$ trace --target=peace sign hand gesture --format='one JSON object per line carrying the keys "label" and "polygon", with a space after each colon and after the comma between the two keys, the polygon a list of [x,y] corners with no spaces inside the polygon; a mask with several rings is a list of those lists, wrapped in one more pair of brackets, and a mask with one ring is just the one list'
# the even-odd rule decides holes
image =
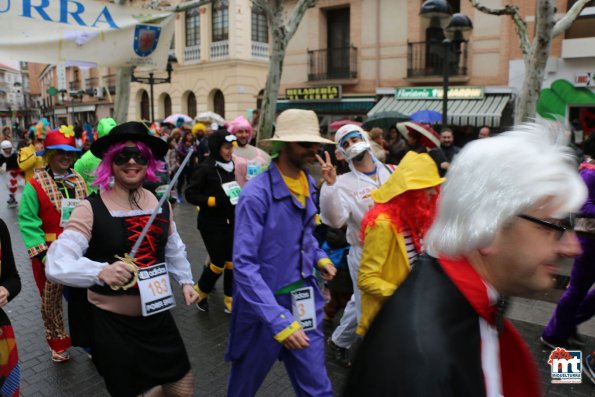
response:
{"label": "peace sign hand gesture", "polygon": [[337,175],[336,170],[331,161],[330,154],[328,151],[325,151],[325,161],[316,153],[316,157],[321,166],[323,180],[330,186],[336,182]]}

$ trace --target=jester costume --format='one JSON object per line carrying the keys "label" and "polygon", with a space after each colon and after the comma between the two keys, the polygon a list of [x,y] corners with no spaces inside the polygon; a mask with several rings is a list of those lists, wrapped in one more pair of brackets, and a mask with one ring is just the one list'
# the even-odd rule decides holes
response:
{"label": "jester costume", "polygon": [[[10,322],[5,312],[0,307],[0,395],[4,397],[11,397],[19,395],[20,380],[20,367],[18,361],[18,355],[15,336]],[[12,250],[9,232],[5,223],[0,218],[0,286],[8,289],[8,301],[11,301],[20,292],[21,286],[20,278],[16,268]]]}
{"label": "jester costume", "polygon": [[[62,232],[67,216],[63,213],[63,199],[83,200],[87,195],[86,186],[81,176],[75,171],[71,169],[64,175],[54,175],[49,165],[46,168],[36,170],[34,175],[24,187],[18,215],[21,233],[29,256],[32,262],[34,278],[40,294],[42,303],[41,312],[44,323],[47,341],[52,352],[62,352],[71,346],[70,336],[65,332],[63,317],[62,300],[63,286],[46,280],[44,269],[45,256],[49,247],[58,237]],[[47,135],[46,144],[46,150],[64,150],[67,146],[73,151],[77,150],[74,146],[74,137],[65,135],[57,130]]]}

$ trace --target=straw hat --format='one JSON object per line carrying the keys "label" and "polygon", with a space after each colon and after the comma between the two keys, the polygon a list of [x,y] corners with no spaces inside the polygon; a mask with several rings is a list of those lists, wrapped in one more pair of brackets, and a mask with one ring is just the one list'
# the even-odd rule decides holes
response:
{"label": "straw hat", "polygon": [[315,112],[309,110],[293,109],[289,109],[282,112],[277,118],[276,124],[276,128],[273,138],[261,140],[261,143],[282,142],[310,142],[328,144],[336,144],[332,141],[321,137],[318,118]]}

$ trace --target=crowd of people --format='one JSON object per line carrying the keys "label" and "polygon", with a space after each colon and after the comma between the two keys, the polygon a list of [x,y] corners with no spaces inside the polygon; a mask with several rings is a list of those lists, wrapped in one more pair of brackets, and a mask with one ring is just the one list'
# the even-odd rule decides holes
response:
{"label": "crowd of people", "polygon": [[[509,296],[523,296],[551,287],[558,259],[576,257],[569,286],[542,335],[541,342],[552,348],[575,346],[582,342],[576,326],[595,315],[594,293],[589,293],[595,272],[591,271],[595,153],[595,135],[584,143],[585,160],[577,168],[573,152],[565,144],[564,130],[549,122],[525,123],[493,137],[488,127],[480,128],[478,139],[461,147],[455,146],[453,131],[409,121],[367,131],[354,122],[345,124],[329,137],[321,135],[318,117],[313,111],[290,109],[279,114],[272,137],[255,142],[253,125],[242,115],[222,125],[207,123],[164,125],[158,130],[142,122],[119,123],[107,117],[77,141],[78,134],[71,125],[52,128],[45,118],[31,128],[16,149],[11,138],[1,141],[0,167],[6,162],[9,206],[18,208],[19,225],[41,300],[40,308],[52,362],[67,363],[72,346],[87,351],[112,396],[191,396],[195,388],[188,352],[170,310],[175,305],[171,282],[179,285],[185,305],[195,305],[201,316],[208,315],[210,294],[223,275],[223,308],[230,317],[226,360],[232,364],[226,393],[230,396],[255,396],[276,359],[282,361],[297,396],[331,396],[335,394],[326,370],[325,353],[350,370],[344,395],[540,396],[541,382],[529,350],[511,323],[503,318]],[[20,286],[8,230],[0,220],[0,353],[9,345],[8,356],[0,355],[0,395],[18,395],[19,375],[18,355],[10,322],[1,308],[18,294]],[[208,253],[203,264],[190,264],[174,219],[175,207],[183,202],[197,207],[197,229]],[[328,340],[322,326],[331,323],[342,306],[342,316]],[[589,354],[584,363],[587,375],[594,375],[595,359]],[[67,295],[68,328],[64,321],[63,295]],[[20,197],[16,197],[20,177],[25,180]]]}

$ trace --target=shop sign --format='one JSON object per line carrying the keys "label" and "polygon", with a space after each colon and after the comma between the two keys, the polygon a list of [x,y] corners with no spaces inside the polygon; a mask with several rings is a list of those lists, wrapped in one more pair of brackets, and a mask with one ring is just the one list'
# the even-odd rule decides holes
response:
{"label": "shop sign", "polygon": [[288,100],[297,101],[324,101],[341,100],[341,85],[329,85],[327,86],[310,87],[290,88],[285,89],[285,95]]}
{"label": "shop sign", "polygon": [[[395,98],[405,100],[409,99],[413,100],[426,99],[432,99],[441,100],[443,97],[443,87],[409,87],[407,88],[397,88],[395,94]],[[468,86],[462,86],[460,87],[449,87],[448,92],[448,99],[483,99],[484,95],[484,87]]]}
{"label": "shop sign", "polygon": [[588,87],[595,86],[595,77],[593,73],[587,72],[585,73],[578,73],[575,75],[574,86],[579,87]]}

